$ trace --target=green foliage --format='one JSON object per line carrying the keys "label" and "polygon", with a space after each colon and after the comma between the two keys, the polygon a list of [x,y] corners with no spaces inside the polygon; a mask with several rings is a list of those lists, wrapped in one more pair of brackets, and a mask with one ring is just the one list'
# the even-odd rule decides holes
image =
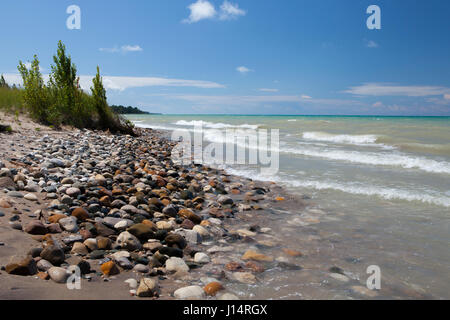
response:
{"label": "green foliage", "polygon": [[[83,128],[97,129],[134,134],[133,127],[122,118],[112,112],[107,103],[106,91],[103,85],[99,67],[91,88],[91,96],[80,89],[76,67],[71,58],[67,55],[65,45],[59,40],[57,53],[53,58],[54,63],[51,67],[50,79],[46,86],[39,70],[39,61],[36,54],[29,70],[20,60],[18,68],[23,80],[24,89],[20,90],[16,88],[0,87],[0,105],[10,106],[22,98],[23,104],[33,118],[40,122],[57,127],[63,124]],[[3,97],[3,91],[7,91],[9,96],[14,97],[15,101],[10,101]],[[2,76],[0,82],[7,85]],[[16,98],[19,91],[19,99]]]}
{"label": "green foliage", "polygon": [[118,114],[151,114],[148,112],[143,111],[136,107],[132,107],[132,106],[125,107],[121,105],[112,105],[109,107],[113,110],[112,111]]}
{"label": "green foliage", "polygon": [[24,90],[20,90],[16,88],[4,87],[0,87],[0,109],[1,109],[7,112],[12,112],[23,109],[22,108],[22,91]]}
{"label": "green foliage", "polygon": [[20,60],[19,63],[18,69],[22,77],[24,86],[23,97],[24,104],[30,113],[32,117],[42,122],[46,122],[49,117],[47,107],[49,104],[49,93],[48,89],[45,85],[39,69],[39,61],[36,55],[35,55],[29,70]]}

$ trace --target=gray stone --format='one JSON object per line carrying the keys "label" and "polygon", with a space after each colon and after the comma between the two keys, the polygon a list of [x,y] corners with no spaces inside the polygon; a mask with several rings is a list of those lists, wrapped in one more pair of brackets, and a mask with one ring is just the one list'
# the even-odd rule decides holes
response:
{"label": "gray stone", "polygon": [[52,267],[47,271],[51,279],[57,283],[65,283],[68,278],[70,275],[70,274],[66,269],[59,267]]}
{"label": "gray stone", "polygon": [[165,261],[166,270],[168,271],[181,272],[187,272],[189,271],[189,267],[188,266],[182,258],[176,257],[172,257]]}
{"label": "gray stone", "polygon": [[205,293],[203,289],[199,286],[189,286],[178,289],[174,293],[175,298],[180,299],[204,299],[205,297]]}

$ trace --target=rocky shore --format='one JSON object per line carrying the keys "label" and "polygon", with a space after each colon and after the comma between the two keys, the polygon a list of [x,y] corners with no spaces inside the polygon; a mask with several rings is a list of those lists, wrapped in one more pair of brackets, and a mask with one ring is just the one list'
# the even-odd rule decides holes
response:
{"label": "rocky shore", "polygon": [[[198,165],[180,166],[173,164],[170,155],[174,143],[165,138],[162,133],[143,128],[139,137],[135,137],[83,130],[57,131],[42,128],[38,130],[28,129],[0,135],[0,267],[0,299],[133,299],[140,298],[163,299],[227,299],[250,298],[232,291],[233,283],[256,284],[259,276],[269,268],[302,269],[293,260],[303,254],[287,246],[279,248],[282,256],[275,257],[265,252],[265,248],[273,248],[275,236],[269,226],[259,224],[257,217],[265,214],[266,208],[294,200],[298,209],[303,206],[302,201],[289,199],[277,184],[257,182],[227,174],[223,171]],[[80,289],[69,290],[66,283],[76,270],[76,265],[81,274]]]}

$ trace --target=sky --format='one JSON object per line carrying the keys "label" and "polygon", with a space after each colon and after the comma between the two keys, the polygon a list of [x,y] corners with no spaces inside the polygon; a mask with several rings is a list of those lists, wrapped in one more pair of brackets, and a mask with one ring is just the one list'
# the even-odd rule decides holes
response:
{"label": "sky", "polygon": [[[261,0],[132,0],[127,2],[116,0],[27,0],[2,0],[0,6],[0,71],[9,83],[20,83],[17,67],[18,61],[30,61],[35,53],[40,60],[42,73],[47,80],[58,40],[62,40],[76,65],[82,88],[88,91],[98,64],[103,76],[109,103],[136,106],[146,111],[170,114],[276,114],[335,115],[403,115],[450,116],[450,1],[386,0]],[[369,29],[366,22],[371,15],[367,10],[371,4],[380,7],[381,29]],[[80,29],[68,29],[67,22],[75,23],[67,9],[73,4],[80,8]]]}

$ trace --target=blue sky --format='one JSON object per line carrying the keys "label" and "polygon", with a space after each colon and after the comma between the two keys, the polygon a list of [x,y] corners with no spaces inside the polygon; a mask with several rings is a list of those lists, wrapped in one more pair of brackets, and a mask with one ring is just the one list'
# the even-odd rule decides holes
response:
{"label": "blue sky", "polygon": [[[19,59],[26,61],[39,54],[43,74],[48,74],[58,39],[63,41],[77,66],[83,88],[88,89],[97,65],[101,68],[110,103],[137,106],[147,111],[167,113],[300,114],[450,115],[450,1],[356,0],[352,1],[252,0],[137,0],[129,1],[45,0],[39,1],[3,0],[0,7],[0,70],[9,82],[19,81],[16,67]],[[381,7],[381,30],[369,30],[366,25],[368,6],[373,4]],[[66,8],[77,4],[81,10],[81,30],[68,30]]]}

